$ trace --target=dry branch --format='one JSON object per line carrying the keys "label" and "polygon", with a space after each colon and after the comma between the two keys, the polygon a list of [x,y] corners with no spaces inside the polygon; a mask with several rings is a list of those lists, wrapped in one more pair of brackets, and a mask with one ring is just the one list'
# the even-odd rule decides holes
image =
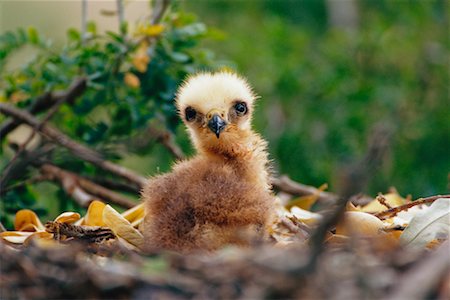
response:
{"label": "dry branch", "polygon": [[[141,186],[146,182],[145,178],[123,167],[103,159],[101,155],[97,152],[73,140],[69,137],[55,128],[47,124],[38,129],[46,138],[68,149],[72,154],[103,169],[128,180]],[[4,103],[0,103],[0,111],[11,116],[17,120],[26,123],[31,126],[36,127],[38,126],[39,122],[36,118],[27,112],[10,105]]]}
{"label": "dry branch", "polygon": [[[84,77],[75,79],[66,91],[60,92],[49,92],[37,97],[31,106],[27,108],[27,111],[32,114],[36,114],[41,112],[53,106],[58,103],[61,103],[57,105],[58,106],[63,103],[73,104],[78,97],[83,93],[86,88],[87,80]],[[5,137],[21,123],[16,119],[12,118],[5,121],[0,125],[0,138],[1,140]]]}
{"label": "dry branch", "polygon": [[437,250],[428,257],[419,263],[404,275],[401,278],[399,282],[394,289],[386,299],[392,300],[415,299],[427,299],[430,295],[430,294],[445,277],[450,271],[450,257],[449,253],[450,247],[450,243],[447,241],[440,246]]}
{"label": "dry branch", "polygon": [[391,208],[381,212],[375,214],[375,216],[381,219],[385,219],[395,215],[401,211],[406,210],[407,210],[412,207],[423,204],[431,203],[440,198],[450,198],[450,195],[435,195],[437,196],[433,196],[416,200],[412,202],[407,203],[403,205]]}
{"label": "dry branch", "polygon": [[98,197],[107,202],[116,204],[129,209],[137,204],[135,202],[101,186],[96,184],[69,171],[64,170],[53,165],[45,164],[41,167],[41,171],[51,179],[59,182],[68,194],[75,198],[79,204],[85,207]]}
{"label": "dry branch", "polygon": [[271,182],[274,188],[289,194],[297,196],[314,195],[318,195],[318,201],[325,203],[334,203],[338,199],[337,195],[327,192],[321,191],[314,187],[295,182],[285,175],[283,175],[278,178],[272,177]]}
{"label": "dry branch", "polygon": [[54,221],[50,221],[45,224],[45,228],[48,233],[53,233],[56,240],[60,240],[62,237],[69,238],[73,238],[91,243],[98,243],[106,240],[115,238],[114,233],[108,228],[76,225],[68,224]]}

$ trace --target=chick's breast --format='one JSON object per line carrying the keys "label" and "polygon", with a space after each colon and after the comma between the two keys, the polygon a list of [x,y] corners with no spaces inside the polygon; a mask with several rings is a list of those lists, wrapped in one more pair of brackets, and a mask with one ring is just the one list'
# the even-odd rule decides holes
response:
{"label": "chick's breast", "polygon": [[144,234],[147,249],[167,249],[184,252],[199,249],[214,249],[228,243],[242,243],[238,236],[241,231],[251,229],[256,234],[261,234],[269,218],[272,204],[272,198],[265,188],[257,186],[247,181],[241,170],[233,165],[193,159],[179,164],[174,168],[173,172],[150,179],[143,191],[143,197],[146,202],[146,215],[144,225]]}

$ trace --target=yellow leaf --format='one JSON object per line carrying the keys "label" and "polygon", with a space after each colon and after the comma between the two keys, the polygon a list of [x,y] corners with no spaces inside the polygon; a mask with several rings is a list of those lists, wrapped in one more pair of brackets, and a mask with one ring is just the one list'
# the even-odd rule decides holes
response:
{"label": "yellow leaf", "polygon": [[131,244],[141,249],[143,245],[143,237],[141,233],[131,225],[131,223],[109,205],[106,205],[103,211],[103,220],[106,225],[118,236],[122,238]]}
{"label": "yellow leaf", "polygon": [[364,212],[350,211],[345,213],[343,219],[336,227],[336,234],[348,236],[353,235],[369,236],[373,236],[384,233],[381,230],[386,227],[381,220],[374,216]]}
{"label": "yellow leaf", "polygon": [[316,193],[309,195],[299,197],[289,202],[286,206],[287,210],[295,206],[306,210],[310,210],[311,206],[317,201],[319,197],[321,192],[327,189],[328,185],[327,184],[323,184],[318,188]]}
{"label": "yellow leaf", "polygon": [[314,213],[307,210],[302,209],[296,206],[295,206],[291,208],[290,213],[299,220],[303,222],[308,225],[311,225],[316,223],[322,219],[322,215],[318,214],[319,213]]}
{"label": "yellow leaf", "polygon": [[[26,247],[27,246],[31,243],[31,241],[36,239],[43,240],[47,240],[54,241],[53,238],[53,234],[45,231],[40,231],[42,232],[36,232],[26,238],[23,243]],[[52,244],[54,244],[53,242]]]}
{"label": "yellow leaf", "polygon": [[[392,207],[396,207],[402,205],[406,203],[406,200],[403,198],[397,193],[387,193],[389,194],[381,195],[386,199],[386,203]],[[379,212],[389,209],[386,206],[381,204],[378,200],[375,199],[360,209],[364,212],[368,212],[372,213]]]}
{"label": "yellow leaf", "polygon": [[103,202],[96,200],[94,200],[89,206],[86,214],[84,218],[84,224],[82,225],[93,226],[104,226],[105,224],[103,221],[103,211],[105,206],[106,206]]}
{"label": "yellow leaf", "polygon": [[129,86],[130,87],[134,88],[138,88],[140,85],[140,81],[138,77],[132,73],[128,72],[126,74],[125,72],[124,80],[125,84]]}
{"label": "yellow leaf", "polygon": [[144,217],[144,203],[141,203],[141,204],[134,206],[136,207],[131,208],[121,214],[126,219],[131,223],[135,222],[135,221]]}
{"label": "yellow leaf", "polygon": [[33,232],[11,231],[6,231],[8,232],[4,232],[0,233],[0,236],[2,239],[11,243],[18,244],[23,244],[26,239],[33,234],[35,233]]}
{"label": "yellow leaf", "polygon": [[66,223],[72,223],[80,219],[80,214],[73,212],[65,212],[61,214],[55,219],[55,222]]}
{"label": "yellow leaf", "polygon": [[15,230],[20,231],[43,231],[46,229],[45,228],[41,222],[36,214],[32,211],[28,209],[22,209],[17,212],[15,217],[14,226]]}

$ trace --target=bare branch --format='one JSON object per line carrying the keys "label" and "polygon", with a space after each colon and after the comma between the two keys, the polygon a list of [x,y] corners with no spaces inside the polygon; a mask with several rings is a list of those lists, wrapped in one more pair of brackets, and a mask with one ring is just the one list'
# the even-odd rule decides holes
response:
{"label": "bare branch", "polygon": [[[103,169],[128,180],[140,186],[144,185],[146,181],[145,178],[123,167],[103,159],[101,155],[97,152],[75,141],[55,128],[47,124],[38,129],[46,138],[68,149],[72,154]],[[40,122],[33,116],[27,112],[10,105],[4,103],[0,103],[0,111],[15,118],[20,121],[36,127]]]}
{"label": "bare branch", "polygon": [[170,4],[170,0],[156,0],[153,9],[153,11],[150,22],[152,25],[157,24],[160,22]]}
{"label": "bare branch", "polygon": [[285,175],[278,178],[272,177],[271,182],[274,187],[279,190],[295,196],[314,195],[319,195],[317,200],[326,203],[334,203],[338,199],[337,195],[327,192],[321,191],[314,187],[295,182]]}
{"label": "bare branch", "polygon": [[125,21],[124,16],[124,11],[123,0],[116,0],[118,15],[119,28],[119,32],[121,32],[122,25]]}
{"label": "bare branch", "polygon": [[175,139],[172,133],[167,130],[165,130],[154,128],[150,128],[149,130],[149,134],[156,139],[156,141],[162,144],[175,158],[179,160],[185,158],[185,155],[181,148],[180,148],[178,144],[176,144]]}
{"label": "bare branch", "polygon": [[[79,96],[83,93],[86,88],[86,84],[87,82],[86,78],[82,77],[74,80],[73,82],[66,91],[58,92],[46,93],[36,98],[36,99],[31,106],[27,108],[27,111],[32,114],[36,114],[41,112],[49,108],[49,107],[56,106],[55,112],[59,108],[60,104],[67,103],[72,105]],[[21,123],[14,119],[8,119],[0,125],[0,137],[1,141],[5,137]],[[50,115],[50,118],[53,114],[53,111]]]}
{"label": "bare branch", "polygon": [[50,177],[52,180],[60,182],[63,187],[68,194],[75,198],[79,204],[85,207],[98,197],[107,202],[116,204],[129,209],[137,204],[135,202],[116,193],[92,182],[74,173],[49,164],[44,164],[41,168],[42,172]]}
{"label": "bare branch", "polygon": [[449,256],[450,243],[447,241],[440,246],[436,251],[432,253],[426,258],[413,267],[403,276],[401,278],[398,284],[396,284],[392,292],[385,298],[390,300],[413,299],[425,299],[429,296],[431,291],[444,279],[446,274],[449,274],[450,268],[450,254]]}
{"label": "bare branch", "polygon": [[414,206],[420,205],[422,204],[431,203],[440,198],[450,198],[450,195],[435,195],[437,196],[433,196],[425,198],[421,198],[417,200],[395,207],[380,212],[375,214],[375,216],[381,219],[386,219],[394,215],[394,216],[401,211],[406,210]]}
{"label": "bare branch", "polygon": [[81,21],[81,43],[84,45],[86,41],[87,35],[87,21],[88,9],[87,0],[82,0],[82,4]]}

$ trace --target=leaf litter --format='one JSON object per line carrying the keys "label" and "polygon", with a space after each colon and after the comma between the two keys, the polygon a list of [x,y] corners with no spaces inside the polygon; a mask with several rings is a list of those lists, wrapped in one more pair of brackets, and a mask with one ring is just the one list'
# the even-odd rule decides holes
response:
{"label": "leaf litter", "polygon": [[[230,246],[213,253],[195,253],[183,256],[176,253],[164,252],[146,254],[142,253],[143,237],[139,229],[144,217],[144,205],[140,204],[121,213],[109,205],[97,200],[92,202],[83,217],[73,212],[65,212],[44,225],[32,210],[17,211],[13,230],[0,233],[0,257],[2,261],[0,290],[2,299],[30,298],[149,298],[236,298],[361,299],[398,298],[417,288],[417,295],[444,299],[450,295],[450,264],[448,239],[450,228],[450,197],[442,196],[419,206],[393,192],[377,197],[366,205],[353,205],[349,202],[339,222],[329,229],[322,244],[323,250],[316,263],[311,265],[311,237],[324,219],[324,211],[311,211],[318,196],[314,195],[283,204],[277,199],[277,218],[268,229],[269,242],[257,242],[251,247]],[[441,276],[430,275],[427,266],[439,260]],[[410,289],[403,290],[406,276],[413,278]],[[434,281],[423,279],[437,277]]]}

